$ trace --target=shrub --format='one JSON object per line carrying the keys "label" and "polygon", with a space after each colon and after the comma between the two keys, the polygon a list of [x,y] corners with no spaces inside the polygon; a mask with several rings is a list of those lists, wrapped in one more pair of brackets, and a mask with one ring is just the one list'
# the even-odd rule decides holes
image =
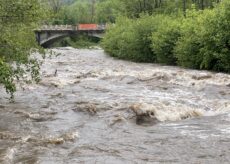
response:
{"label": "shrub", "polygon": [[151,42],[152,40],[152,49],[156,57],[157,62],[171,65],[175,65],[176,63],[176,58],[173,51],[177,41],[182,33],[180,31],[181,19],[174,19],[171,17],[165,16],[163,20],[161,22],[157,27],[156,32],[155,30],[152,34]]}
{"label": "shrub", "polygon": [[175,53],[178,60],[178,64],[182,66],[199,69],[207,69],[217,71],[221,71],[230,72],[230,11],[230,1],[225,0],[217,6],[212,10],[208,9],[200,13],[194,11],[190,12],[189,17],[184,19],[182,27],[182,36],[179,40],[175,49]]}
{"label": "shrub", "polygon": [[158,15],[154,17],[152,16],[148,16],[144,15],[135,21],[135,22],[133,27],[135,36],[133,49],[132,56],[135,60],[135,61],[144,62],[156,62],[156,56],[153,52],[151,48],[151,34],[155,31],[158,26],[158,25],[163,17],[162,15]]}
{"label": "shrub", "polygon": [[199,69],[206,69],[210,70],[230,72],[230,1],[224,0],[213,9],[206,9],[201,11],[197,11],[194,5],[187,13],[187,18],[182,18],[178,17],[174,20],[172,16],[160,15],[153,16],[143,15],[136,19],[130,19],[123,17],[118,19],[116,25],[110,28],[106,34],[102,44],[106,52],[113,56],[125,59],[142,62],[157,62],[167,64],[177,64],[184,67]]}
{"label": "shrub", "polygon": [[[201,47],[201,51],[204,55],[203,61],[202,63],[202,67],[206,69],[211,69],[217,71],[221,71],[230,72],[230,1],[226,0],[222,0],[224,1],[219,5],[212,11],[207,12],[203,15],[207,17],[205,17],[204,24],[204,31],[202,36],[202,40],[204,44],[202,48]],[[211,13],[209,17],[208,18],[205,14],[207,13]]]}
{"label": "shrub", "polygon": [[123,58],[122,57],[123,54],[121,53],[122,51],[120,45],[122,45],[122,43],[124,39],[127,34],[128,30],[126,30],[131,28],[129,27],[132,23],[133,22],[129,19],[124,17],[119,17],[121,18],[118,18],[116,25],[109,25],[108,29],[104,38],[102,42],[102,45],[106,52],[108,52],[111,56]]}
{"label": "shrub", "polygon": [[102,45],[106,52],[108,52],[110,55],[124,59],[127,59],[140,62],[155,62],[156,58],[151,49],[151,34],[156,28],[160,21],[162,16],[158,16],[154,17],[146,15],[142,15],[141,18],[137,19],[131,19],[125,18],[123,17],[118,19],[116,24],[114,27],[110,28],[105,37],[103,40]]}
{"label": "shrub", "polygon": [[203,20],[199,19],[199,15],[202,14],[194,10],[187,12],[187,18],[184,18],[181,25],[181,36],[178,41],[177,40],[176,46],[174,49],[174,55],[176,56],[177,60],[177,64],[184,67],[199,69],[202,62],[202,55],[200,52],[200,47],[201,49],[203,43],[199,40],[199,33],[201,25]]}

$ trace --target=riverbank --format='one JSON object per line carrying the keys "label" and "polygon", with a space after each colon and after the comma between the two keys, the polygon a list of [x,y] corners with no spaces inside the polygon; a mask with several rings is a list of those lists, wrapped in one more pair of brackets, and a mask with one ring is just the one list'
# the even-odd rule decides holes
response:
{"label": "riverbank", "polygon": [[224,0],[213,8],[207,9],[201,11],[195,9],[195,6],[186,12],[186,17],[183,16],[162,14],[148,15],[141,15],[138,18],[134,19],[126,17],[119,17],[116,21],[116,25],[109,27],[103,40],[102,44],[105,51],[112,56],[118,58],[132,61],[154,63],[159,63],[167,65],[177,65],[186,68],[205,70],[210,70],[218,72],[223,72],[230,73],[230,20],[229,22],[230,14],[229,9],[230,5],[230,1]]}

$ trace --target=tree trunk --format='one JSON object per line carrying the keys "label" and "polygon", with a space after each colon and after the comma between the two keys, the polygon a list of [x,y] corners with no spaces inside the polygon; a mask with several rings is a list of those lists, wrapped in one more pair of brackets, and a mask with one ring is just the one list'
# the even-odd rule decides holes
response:
{"label": "tree trunk", "polygon": [[184,17],[186,17],[186,0],[183,0],[183,7]]}

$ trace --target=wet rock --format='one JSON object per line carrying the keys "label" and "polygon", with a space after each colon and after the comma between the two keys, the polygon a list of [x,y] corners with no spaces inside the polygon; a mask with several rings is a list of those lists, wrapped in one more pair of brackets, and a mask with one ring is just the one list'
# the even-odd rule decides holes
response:
{"label": "wet rock", "polygon": [[138,115],[140,116],[136,116],[136,124],[139,125],[145,125],[145,126],[149,125],[153,125],[158,123],[159,121],[156,119],[154,119],[148,115]]}
{"label": "wet rock", "polygon": [[136,124],[139,125],[153,125],[159,122],[155,116],[155,115],[154,111],[150,110],[146,110],[142,108],[142,104],[134,104],[130,106],[130,108],[136,115]]}

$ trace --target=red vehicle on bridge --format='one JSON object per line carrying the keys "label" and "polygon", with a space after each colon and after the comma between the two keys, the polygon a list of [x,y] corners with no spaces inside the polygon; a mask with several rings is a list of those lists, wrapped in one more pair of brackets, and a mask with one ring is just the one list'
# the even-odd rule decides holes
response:
{"label": "red vehicle on bridge", "polygon": [[81,30],[79,31],[83,30],[81,31],[90,30],[105,30],[106,26],[105,24],[79,24],[76,26],[76,30]]}
{"label": "red vehicle on bridge", "polygon": [[77,29],[78,30],[97,30],[97,24],[78,24]]}

